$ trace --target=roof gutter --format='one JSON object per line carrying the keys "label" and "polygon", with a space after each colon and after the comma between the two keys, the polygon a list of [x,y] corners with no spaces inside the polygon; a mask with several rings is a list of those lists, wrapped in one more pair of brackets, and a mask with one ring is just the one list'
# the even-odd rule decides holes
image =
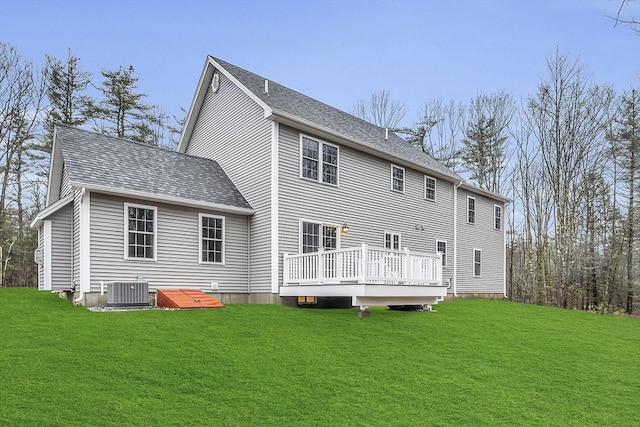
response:
{"label": "roof gutter", "polygon": [[123,197],[129,197],[162,203],[212,210],[222,212],[250,216],[256,212],[251,208],[236,207],[217,203],[213,203],[183,198],[137,191],[83,183],[71,180],[70,185],[77,188],[85,188],[90,191],[105,194]]}

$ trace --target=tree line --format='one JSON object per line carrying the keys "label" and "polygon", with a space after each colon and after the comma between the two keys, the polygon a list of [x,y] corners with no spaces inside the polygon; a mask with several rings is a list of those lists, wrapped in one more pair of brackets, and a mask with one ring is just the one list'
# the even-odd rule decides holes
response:
{"label": "tree line", "polygon": [[594,83],[584,72],[578,60],[557,52],[547,59],[547,77],[539,83],[536,92],[517,102],[508,93],[479,94],[466,104],[438,99],[426,101],[417,121],[411,127],[397,127],[407,110],[402,103],[390,100],[389,91],[378,92],[369,99],[359,100],[351,113],[404,134],[407,140],[481,188],[511,198],[507,231],[507,295],[510,300],[606,313],[617,312],[635,313],[634,301],[638,294],[639,252],[637,237],[640,220],[638,195],[640,174],[640,92],[632,86],[617,94],[610,85]]}
{"label": "tree line", "polygon": [[39,67],[19,54],[17,47],[0,41],[0,170],[2,185],[0,192],[0,286],[34,286],[37,282],[37,267],[33,260],[33,252],[37,246],[37,233],[30,228],[30,223],[38,212],[44,208],[49,162],[55,123],[86,128],[100,133],[166,148],[175,148],[184,118],[168,117],[159,106],[144,103],[146,94],[138,92],[134,66],[120,66],[115,69],[101,69],[99,83],[95,81],[92,74],[83,70],[79,59],[69,50],[66,58],[45,57],[44,66]]}

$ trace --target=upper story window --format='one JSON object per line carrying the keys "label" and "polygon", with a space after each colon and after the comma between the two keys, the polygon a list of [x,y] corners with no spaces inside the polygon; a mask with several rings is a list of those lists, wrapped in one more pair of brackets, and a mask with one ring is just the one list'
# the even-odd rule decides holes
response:
{"label": "upper story window", "polygon": [[472,197],[467,197],[467,222],[471,224],[475,224],[476,220],[476,199]]}
{"label": "upper story window", "polygon": [[482,251],[478,249],[474,249],[473,254],[474,254],[473,265],[473,276],[476,277],[480,277],[481,275],[482,255]]}
{"label": "upper story window", "polygon": [[338,245],[337,237],[338,235],[338,227],[334,225],[330,225],[312,222],[303,221],[301,225],[301,239],[302,253],[307,253],[316,252],[320,249],[329,250],[337,249]]}
{"label": "upper story window", "polygon": [[320,182],[334,185],[338,185],[338,147],[305,136],[301,136],[301,177]]}
{"label": "upper story window", "polygon": [[502,207],[498,205],[494,205],[494,226],[495,230],[501,230],[502,228]]}
{"label": "upper story window", "polygon": [[424,186],[425,196],[424,194],[425,199],[430,200],[435,200],[436,192],[436,180],[433,178],[426,176],[424,178]]}
{"label": "upper story window", "polygon": [[399,250],[401,246],[401,238],[400,234],[391,233],[389,232],[385,232],[384,239],[384,246],[386,249]]}
{"label": "upper story window", "polygon": [[125,258],[148,259],[155,260],[156,248],[156,228],[155,224],[156,220],[157,208],[149,206],[136,205],[125,203],[124,205],[126,222],[125,227]]}
{"label": "upper story window", "polygon": [[405,169],[401,167],[395,165],[391,165],[391,189],[397,191],[404,193],[405,189]]}
{"label": "upper story window", "polygon": [[446,259],[447,250],[447,245],[446,241],[438,241],[440,240],[436,241],[436,252],[442,254],[442,267],[446,267],[447,262],[446,264],[447,258]]}
{"label": "upper story window", "polygon": [[224,263],[224,250],[225,230],[224,228],[225,218],[220,216],[215,216],[200,214],[200,263]]}

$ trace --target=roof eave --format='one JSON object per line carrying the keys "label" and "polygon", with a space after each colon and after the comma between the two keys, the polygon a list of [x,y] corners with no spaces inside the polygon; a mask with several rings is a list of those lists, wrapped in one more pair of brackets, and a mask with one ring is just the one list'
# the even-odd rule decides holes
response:
{"label": "roof eave", "polygon": [[60,187],[62,179],[62,175],[64,166],[64,161],[61,150],[57,141],[57,130],[54,126],[54,135],[51,149],[48,179],[47,185],[46,206],[50,205],[58,200],[60,196]]}
{"label": "roof eave", "polygon": [[91,183],[86,183],[71,181],[71,186],[77,188],[85,188],[90,191],[98,193],[124,197],[130,197],[143,200],[174,205],[203,209],[212,210],[220,212],[250,216],[256,212],[251,208],[246,208],[216,203],[207,202],[184,198],[138,191],[98,185]]}
{"label": "roof eave", "polygon": [[74,195],[70,194],[61,199],[58,200],[41,211],[37,213],[36,217],[33,220],[30,225],[31,228],[40,228],[45,219],[66,205],[73,200],[73,196]]}
{"label": "roof eave", "polygon": [[472,192],[480,194],[486,197],[503,203],[508,204],[512,202],[512,200],[503,196],[481,188],[473,185],[465,181],[460,184],[460,187]]}

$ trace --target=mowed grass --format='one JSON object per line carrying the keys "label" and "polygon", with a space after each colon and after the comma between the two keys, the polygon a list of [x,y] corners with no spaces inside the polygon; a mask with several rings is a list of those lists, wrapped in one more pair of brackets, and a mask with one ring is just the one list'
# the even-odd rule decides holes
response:
{"label": "mowed grass", "polygon": [[93,312],[70,304],[54,294],[28,289],[0,289],[0,425],[5,426],[203,426],[441,426],[484,425],[631,426],[640,423],[640,320],[614,317],[497,301],[462,300],[440,304],[433,313],[399,312],[374,307],[369,318],[357,318],[357,310],[313,310],[271,305],[230,305],[220,310]]}

